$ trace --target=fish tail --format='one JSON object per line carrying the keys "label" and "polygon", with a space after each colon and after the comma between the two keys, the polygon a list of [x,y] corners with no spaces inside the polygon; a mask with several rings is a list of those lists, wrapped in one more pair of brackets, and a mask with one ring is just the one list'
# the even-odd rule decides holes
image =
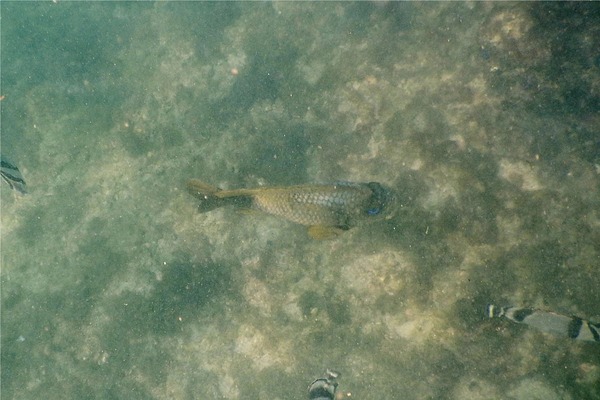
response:
{"label": "fish tail", "polygon": [[192,179],[187,182],[187,191],[193,196],[200,200],[198,207],[200,212],[207,212],[213,209],[229,205],[237,205],[248,206],[251,202],[251,198],[246,194],[242,192],[238,194],[237,191],[225,191],[196,179]]}
{"label": "fish tail", "polygon": [[11,189],[15,190],[21,194],[25,194],[27,193],[25,181],[21,173],[16,165],[7,159],[4,155],[0,155],[0,175],[3,180],[8,184]]}
{"label": "fish tail", "polygon": [[220,189],[196,179],[190,179],[187,183],[187,189],[189,193],[196,197],[203,198],[207,196],[212,196],[216,197],[215,195]]}

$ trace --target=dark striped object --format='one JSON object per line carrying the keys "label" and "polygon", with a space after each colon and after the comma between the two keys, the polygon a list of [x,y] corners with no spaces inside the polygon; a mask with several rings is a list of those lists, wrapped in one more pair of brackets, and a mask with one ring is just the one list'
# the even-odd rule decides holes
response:
{"label": "dark striped object", "polygon": [[331,400],[335,399],[335,394],[338,384],[336,380],[339,376],[339,373],[328,369],[326,372],[325,376],[314,381],[309,385],[308,390],[309,400]]}
{"label": "dark striped object", "polygon": [[15,190],[22,194],[28,193],[25,188],[26,183],[22,175],[17,167],[3,155],[0,155],[0,174],[3,180],[9,185],[11,189]]}
{"label": "dark striped object", "polygon": [[573,316],[568,316],[546,311],[529,308],[517,307],[497,307],[493,305],[488,305],[486,311],[488,318],[504,317],[514,322],[521,323],[534,327],[543,332],[578,340],[600,342],[600,323],[595,323]]}

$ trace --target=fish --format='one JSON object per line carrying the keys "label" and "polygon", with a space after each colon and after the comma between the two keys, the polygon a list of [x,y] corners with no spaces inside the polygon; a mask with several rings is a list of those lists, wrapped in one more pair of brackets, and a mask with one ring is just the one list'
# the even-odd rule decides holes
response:
{"label": "fish", "polygon": [[3,155],[0,155],[0,174],[3,180],[8,184],[10,188],[21,194],[25,194],[27,193],[25,181],[21,173],[16,165]]}
{"label": "fish", "polygon": [[559,336],[578,340],[596,342],[600,343],[600,323],[596,323],[574,316],[569,316],[549,311],[523,307],[497,307],[491,304],[486,307],[486,313],[489,318],[494,318],[503,317],[514,322],[528,325],[541,331]]}
{"label": "fish", "polygon": [[391,218],[395,200],[393,192],[382,184],[375,182],[363,183],[341,182],[330,184],[311,184],[282,187],[266,187],[246,189],[222,190],[196,179],[192,179],[187,182],[187,191],[200,201],[198,207],[200,212],[206,212],[219,207],[231,205],[244,209],[258,210],[308,227],[308,235],[315,239],[331,239],[350,229],[363,221],[374,220],[382,218]]}
{"label": "fish", "polygon": [[328,369],[323,377],[315,380],[309,385],[308,390],[309,400],[331,400],[335,399],[335,396],[338,385],[337,378],[341,375],[337,372]]}

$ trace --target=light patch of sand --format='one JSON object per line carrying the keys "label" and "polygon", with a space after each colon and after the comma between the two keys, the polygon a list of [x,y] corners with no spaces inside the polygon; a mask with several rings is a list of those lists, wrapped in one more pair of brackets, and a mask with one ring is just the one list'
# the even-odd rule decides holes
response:
{"label": "light patch of sand", "polygon": [[292,346],[289,342],[280,341],[276,342],[268,338],[259,330],[255,327],[250,325],[245,324],[240,327],[238,336],[235,341],[235,352],[241,354],[251,361],[255,368],[259,371],[269,367],[276,366],[285,367],[286,369],[291,368],[291,362],[292,358],[289,354]]}
{"label": "light patch of sand", "polygon": [[411,261],[404,253],[397,251],[384,251],[384,252],[372,255],[368,255],[358,258],[354,261],[344,266],[341,276],[345,280],[344,287],[354,291],[362,304],[368,304],[373,305],[381,295],[396,296],[401,292],[407,282],[404,276],[407,271],[413,271],[414,267]]}
{"label": "light patch of sand", "polygon": [[534,167],[523,162],[512,162],[506,159],[500,160],[500,169],[499,173],[500,177],[518,186],[523,190],[528,191],[542,190],[543,186],[538,179]]}
{"label": "light patch of sand", "polygon": [[383,320],[387,331],[387,338],[392,339],[404,339],[416,344],[423,344],[435,338],[436,326],[441,325],[439,319],[428,315],[425,313],[410,313],[414,316],[410,319],[403,315],[386,315]]}
{"label": "light patch of sand", "polygon": [[248,276],[243,290],[245,299],[250,305],[259,309],[262,315],[267,316],[271,314],[271,305],[273,302],[267,286],[262,282],[254,277]]}

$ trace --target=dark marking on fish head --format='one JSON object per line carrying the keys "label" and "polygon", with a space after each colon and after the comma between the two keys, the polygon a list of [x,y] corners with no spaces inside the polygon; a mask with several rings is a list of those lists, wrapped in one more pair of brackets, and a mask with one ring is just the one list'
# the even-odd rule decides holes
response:
{"label": "dark marking on fish head", "polygon": [[372,190],[372,194],[368,200],[364,208],[364,211],[368,217],[374,217],[390,213],[392,205],[394,201],[394,197],[391,191],[380,184],[376,182],[368,182],[367,187]]}

